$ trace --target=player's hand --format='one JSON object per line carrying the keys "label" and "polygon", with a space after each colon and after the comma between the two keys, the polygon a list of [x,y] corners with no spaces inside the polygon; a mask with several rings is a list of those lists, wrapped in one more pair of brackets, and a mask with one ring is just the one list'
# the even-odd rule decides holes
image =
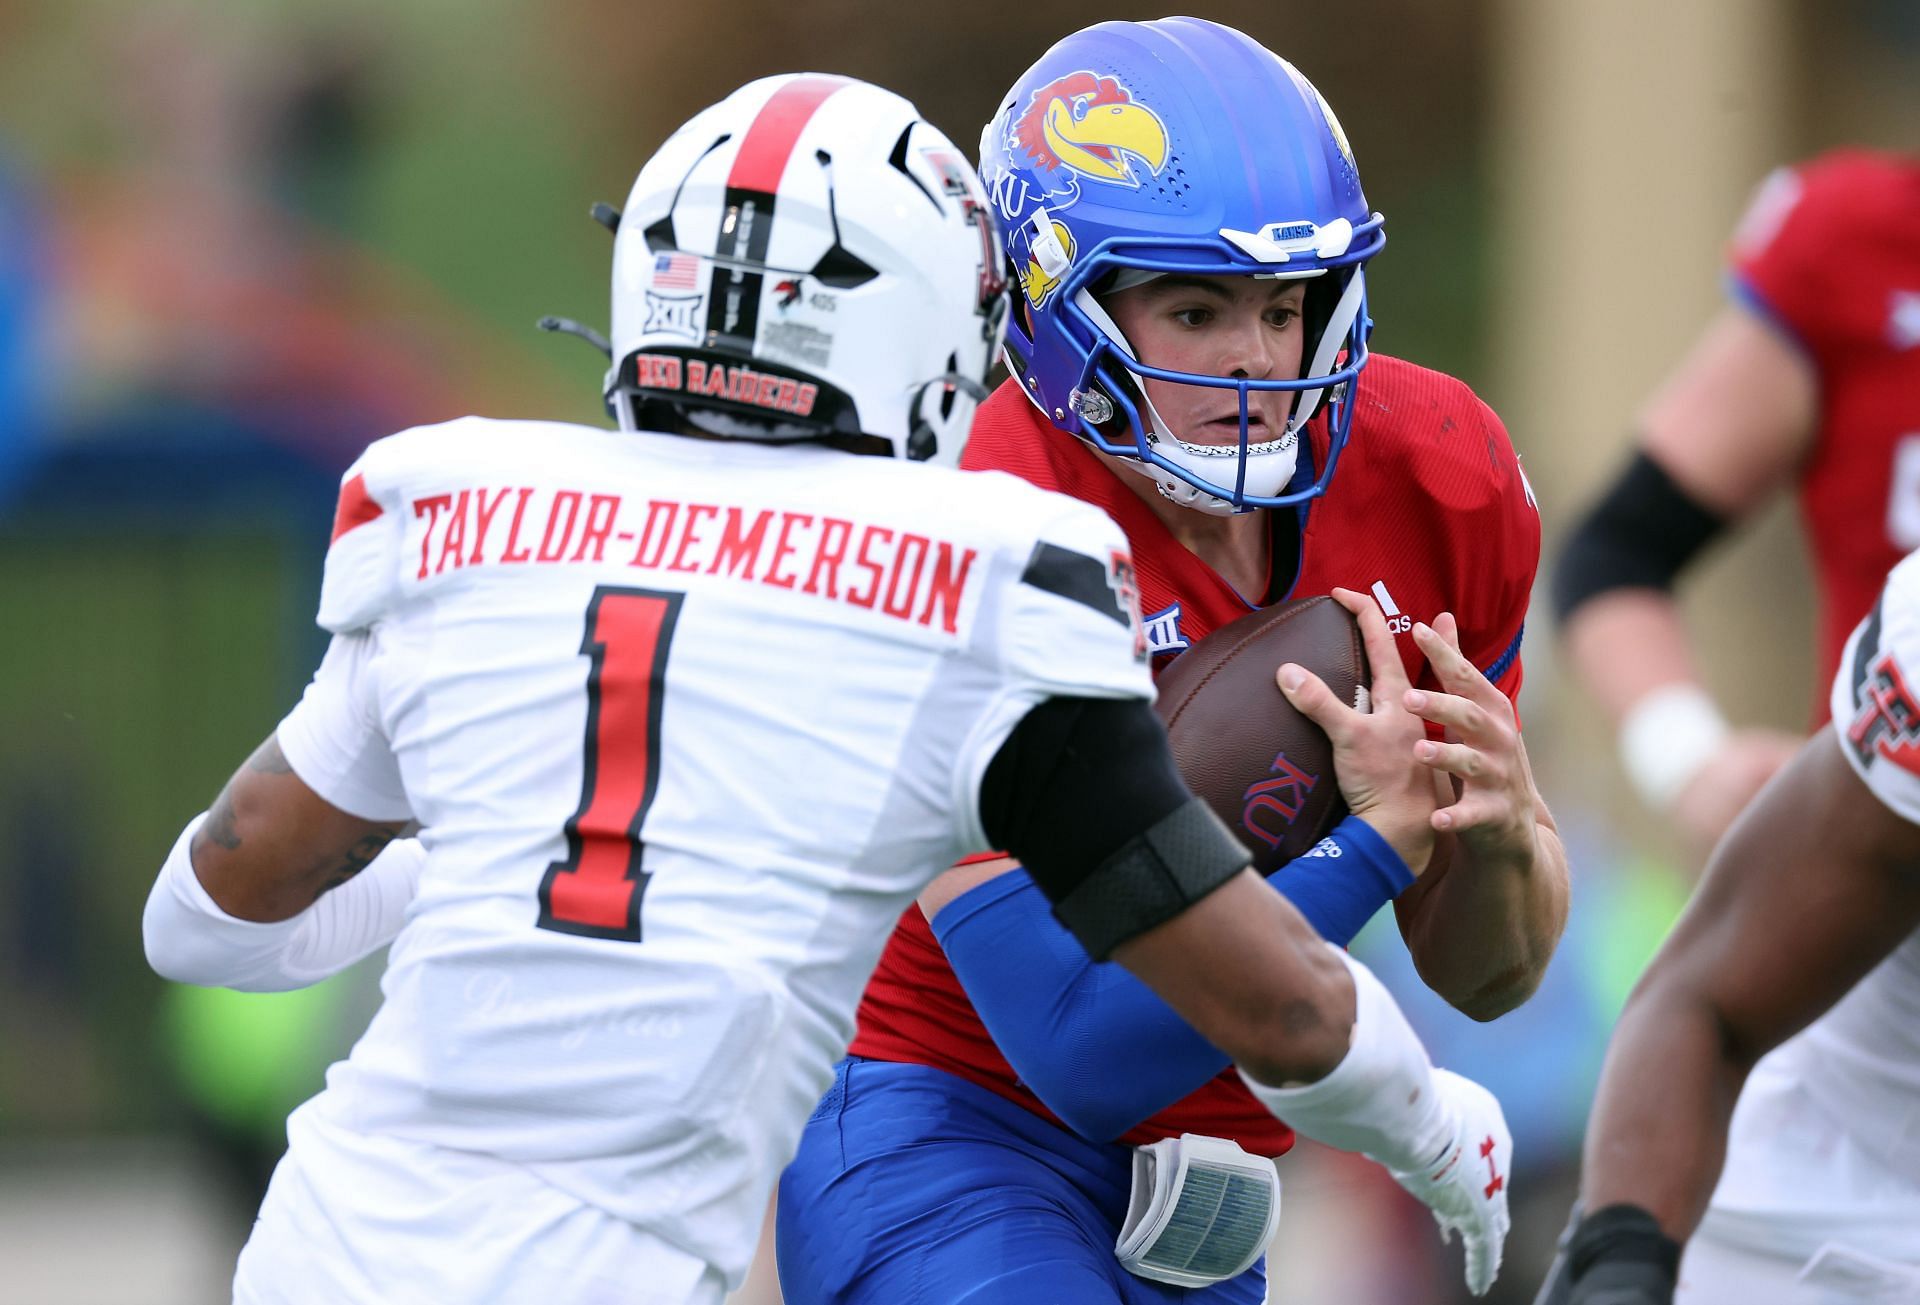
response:
{"label": "player's hand", "polygon": [[1450,613],[1441,613],[1431,627],[1417,622],[1412,632],[1445,692],[1410,689],[1403,696],[1408,711],[1444,728],[1443,742],[1422,738],[1413,749],[1418,761],[1454,781],[1455,801],[1438,806],[1431,819],[1435,829],[1456,834],[1478,861],[1531,861],[1535,853],[1535,830],[1539,800],[1512,702],[1461,654],[1457,624]]}
{"label": "player's hand", "polygon": [[1509,1224],[1507,1179],[1511,1169],[1512,1141],[1502,1109],[1493,1094],[1478,1083],[1445,1070],[1434,1069],[1434,1079],[1443,1103],[1456,1120],[1452,1143],[1434,1163],[1421,1171],[1389,1171],[1397,1182],[1431,1210],[1447,1242],[1458,1232],[1464,1245],[1466,1283],[1472,1295],[1485,1295],[1498,1274]]}
{"label": "player's hand", "polygon": [[1331,596],[1357,618],[1370,667],[1371,711],[1365,713],[1338,699],[1319,677],[1296,663],[1284,663],[1276,672],[1277,683],[1291,704],[1329,735],[1340,791],[1352,815],[1363,818],[1399,855],[1416,876],[1426,868],[1433,850],[1435,794],[1427,770],[1409,762],[1415,743],[1425,735],[1420,720],[1407,710],[1402,699],[1411,685],[1377,602],[1352,591],[1336,588]]}
{"label": "player's hand", "polygon": [[1695,852],[1703,858],[1717,844],[1740,812],[1770,779],[1799,749],[1805,740],[1778,730],[1751,729],[1734,732],[1677,795],[1671,811],[1674,821]]}
{"label": "player's hand", "polygon": [[1679,1249],[1643,1210],[1618,1205],[1598,1212],[1595,1220],[1585,1220],[1577,1202],[1547,1277],[1536,1296],[1533,1305],[1671,1305],[1675,1290]]}

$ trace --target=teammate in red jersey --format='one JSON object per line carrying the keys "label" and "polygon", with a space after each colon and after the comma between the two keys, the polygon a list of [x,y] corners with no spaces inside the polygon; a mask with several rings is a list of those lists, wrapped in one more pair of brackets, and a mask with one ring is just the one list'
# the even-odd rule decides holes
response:
{"label": "teammate in red jersey", "polygon": [[[1808,957],[1833,941],[1807,922],[1849,903],[1880,928],[1901,917],[1885,902],[1856,892],[1880,863],[1901,879],[1912,808],[1881,794],[1875,778],[1893,769],[1860,745],[1850,757],[1893,816],[1867,799],[1823,739],[1805,744],[1776,801],[1749,801],[1796,750],[1790,735],[1730,728],[1696,680],[1684,630],[1667,588],[1705,542],[1791,484],[1797,489],[1820,590],[1819,673],[1855,721],[1837,720],[1843,740],[1873,720],[1878,610],[1862,631],[1858,664],[1840,667],[1848,632],[1868,616],[1887,570],[1920,542],[1920,158],[1841,150],[1767,179],[1734,236],[1730,304],[1648,408],[1634,460],[1570,538],[1555,584],[1567,641],[1581,672],[1622,727],[1623,762],[1643,796],[1705,845],[1728,834],[1696,901],[1636,992],[1616,1038],[1589,1142],[1583,1193],[1590,1203],[1616,1206],[1570,1231],[1571,1256],[1542,1300],[1666,1301],[1675,1286],[1676,1236],[1689,1235],[1675,1300],[1815,1301],[1837,1282],[1866,1299],[1911,1299],[1920,1286],[1920,1157],[1910,1143],[1916,1056],[1911,1033],[1920,963],[1910,942],[1831,1011],[1773,1049],[1846,986]],[[1714,1060],[1713,1108],[1699,1092],[1676,1097],[1699,1146],[1650,1169],[1625,1067],[1653,1058],[1692,1073]],[[1782,883],[1818,864],[1820,899],[1797,902],[1792,919],[1766,909]],[[1828,960],[1845,970],[1880,952],[1844,929]],[[1757,954],[1793,981],[1776,989],[1749,982],[1743,967]],[[1713,1014],[1712,1057],[1687,1042],[1701,1013]],[[1895,576],[1903,621],[1912,599],[1910,564]],[[1772,948],[1762,934],[1796,925],[1793,947]],[[1727,1150],[1716,1188],[1708,1156],[1724,1135]],[[1904,712],[1904,695],[1886,693],[1881,707]],[[1723,1111],[1739,1090],[1729,1129]]]}
{"label": "teammate in red jersey", "polygon": [[[1648,805],[1667,812],[1703,851],[1717,841],[1736,814],[1798,746],[1799,739],[1776,731],[1731,728],[1699,683],[1684,626],[1669,591],[1676,576],[1711,539],[1791,486],[1798,496],[1820,593],[1818,683],[1830,682],[1846,635],[1868,610],[1888,569],[1920,541],[1920,159],[1843,149],[1773,175],[1762,185],[1733,238],[1728,303],[1642,416],[1641,438],[1629,465],[1570,535],[1555,577],[1555,602],[1573,663],[1621,729],[1622,764]],[[1813,724],[1826,719],[1822,697]]]}
{"label": "teammate in red jersey", "polygon": [[[983,138],[983,173],[1005,224],[1008,259],[1021,284],[1007,350],[1014,377],[981,408],[963,465],[1012,473],[1103,507],[1128,534],[1156,665],[1255,606],[1339,587],[1370,595],[1417,689],[1404,703],[1434,726],[1414,754],[1336,755],[1337,778],[1354,808],[1357,787],[1455,780],[1455,793],[1410,822],[1347,820],[1325,844],[1271,877],[1329,939],[1342,942],[1391,897],[1425,979],[1466,1012],[1492,1019],[1531,993],[1565,921],[1565,857],[1530,776],[1511,701],[1522,679],[1518,648],[1540,541],[1537,512],[1500,421],[1459,382],[1395,359],[1367,356],[1362,265],[1383,243],[1336,119],[1297,71],[1237,32],[1192,20],[1099,26],[1064,40],[1021,79]],[[1221,1217],[1178,1273],[1144,1261],[1128,1218],[1133,1148],[1197,1133],[1276,1157],[1293,1139],[1231,1076],[1222,1058],[1150,995],[1081,955],[1006,859],[956,869],[904,915],[867,990],[852,1050],[781,1185],[781,1278],[789,1301],[1259,1301],[1264,1275],[1219,1248]],[[1281,682],[1309,715],[1330,710],[1318,681],[1282,670]],[[1489,1137],[1484,1191],[1502,1190],[1505,1164]],[[1163,1145],[1156,1164],[1200,1163]]]}

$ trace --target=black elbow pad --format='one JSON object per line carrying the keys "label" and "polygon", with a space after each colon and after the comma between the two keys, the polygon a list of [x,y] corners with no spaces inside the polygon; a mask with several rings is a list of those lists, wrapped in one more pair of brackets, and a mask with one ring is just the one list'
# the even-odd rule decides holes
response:
{"label": "black elbow pad", "polygon": [[1580,605],[1603,592],[1622,588],[1670,589],[1677,573],[1728,524],[1725,519],[1704,507],[1679,486],[1662,466],[1643,451],[1637,451],[1623,473],[1587,513],[1563,543],[1553,577],[1552,596],[1556,619],[1563,624]]}
{"label": "black elbow pad", "polygon": [[1105,960],[1118,946],[1176,917],[1252,864],[1248,852],[1204,802],[1196,797],[1133,836],[1058,897],[1048,890],[1056,915],[1095,960]]}
{"label": "black elbow pad", "polygon": [[1203,803],[1191,795],[1177,772],[1162,725],[1144,700],[1057,698],[1039,704],[1020,722],[987,769],[981,789],[981,819],[990,839],[1020,860],[1055,907],[1055,913],[1096,959],[1182,912],[1251,863],[1245,849]]}

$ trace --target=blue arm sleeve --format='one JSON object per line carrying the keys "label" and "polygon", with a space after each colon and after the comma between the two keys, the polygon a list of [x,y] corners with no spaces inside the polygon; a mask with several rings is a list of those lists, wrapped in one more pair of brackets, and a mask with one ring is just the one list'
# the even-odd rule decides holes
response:
{"label": "blue arm sleeve", "polygon": [[[1024,1084],[1075,1133],[1094,1141],[1109,1141],[1202,1086],[1229,1063],[1150,989],[1116,964],[1094,962],[1055,918],[1043,894],[1022,871],[992,879],[955,899],[933,918],[932,928],[987,1029]],[[1327,839],[1268,878],[1329,941],[1344,946],[1377,909],[1413,881],[1403,862],[1364,821],[1349,816]]]}

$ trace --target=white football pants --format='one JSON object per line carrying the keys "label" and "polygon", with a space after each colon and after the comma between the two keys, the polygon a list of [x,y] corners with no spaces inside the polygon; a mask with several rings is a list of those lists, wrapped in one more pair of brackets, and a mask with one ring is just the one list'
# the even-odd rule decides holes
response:
{"label": "white football pants", "polygon": [[720,1272],[645,1231],[553,1188],[521,1167],[494,1157],[343,1130],[303,1107],[289,1119],[290,1149],[277,1168],[234,1277],[234,1305],[643,1305],[721,1305],[726,1294]]}

